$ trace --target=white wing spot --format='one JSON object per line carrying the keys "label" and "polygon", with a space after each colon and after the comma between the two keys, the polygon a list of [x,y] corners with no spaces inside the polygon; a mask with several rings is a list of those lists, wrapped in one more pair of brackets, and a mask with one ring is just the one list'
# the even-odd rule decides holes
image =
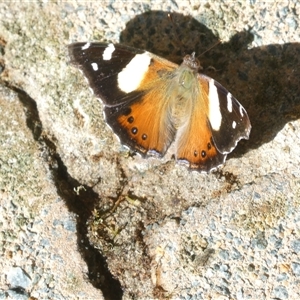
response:
{"label": "white wing spot", "polygon": [[102,56],[103,56],[103,60],[110,60],[112,57],[112,55],[115,50],[115,48],[113,44],[111,42],[105,49]]}
{"label": "white wing spot", "polygon": [[[93,93],[94,95],[94,91],[90,86],[89,89],[92,95]],[[86,76],[85,78],[87,83],[88,83],[88,80]]]}
{"label": "white wing spot", "polygon": [[232,112],[232,96],[229,92],[227,95],[227,108],[230,113]]}
{"label": "white wing spot", "polygon": [[133,58],[126,66],[118,75],[118,85],[121,90],[126,93],[130,93],[138,88],[145,75],[147,71],[151,61],[151,57],[149,53],[145,52],[146,53],[135,55]]}
{"label": "white wing spot", "polygon": [[232,128],[235,129],[237,124],[236,123],[234,120],[232,123]]}
{"label": "white wing spot", "polygon": [[89,43],[84,44],[81,48],[81,50],[85,50],[89,48],[91,44],[92,43],[87,42]]}
{"label": "white wing spot", "polygon": [[220,129],[222,117],[221,115],[220,108],[219,98],[216,85],[215,84],[213,79],[210,79],[209,82],[209,120],[213,129],[217,131]]}
{"label": "white wing spot", "polygon": [[244,109],[240,104],[239,109],[240,113],[243,118],[244,115]]}
{"label": "white wing spot", "polygon": [[98,64],[96,63],[91,63],[91,65],[94,71],[97,71],[98,69]]}

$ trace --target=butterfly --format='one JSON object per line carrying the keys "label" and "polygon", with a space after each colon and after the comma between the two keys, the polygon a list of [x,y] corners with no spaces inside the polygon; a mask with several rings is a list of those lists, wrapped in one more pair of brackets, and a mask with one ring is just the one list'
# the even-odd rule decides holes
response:
{"label": "butterfly", "polygon": [[68,47],[70,62],[83,71],[95,95],[102,100],[104,107],[104,113],[106,121],[123,144],[145,157],[150,156],[164,156],[171,145],[177,162],[187,164],[190,169],[205,172],[210,172],[224,163],[228,153],[232,151],[240,140],[249,138],[251,127],[250,121],[246,111],[243,107],[222,85],[206,75],[199,73],[200,64],[194,53],[185,56],[182,63],[178,65],[149,52],[119,44],[97,42],[93,43],[72,43]]}

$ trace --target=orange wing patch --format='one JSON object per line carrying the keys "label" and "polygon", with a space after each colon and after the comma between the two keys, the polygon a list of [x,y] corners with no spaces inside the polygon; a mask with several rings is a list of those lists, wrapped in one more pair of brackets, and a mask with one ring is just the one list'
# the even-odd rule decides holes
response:
{"label": "orange wing patch", "polygon": [[[144,91],[157,90],[163,88],[164,92],[166,91],[166,87],[169,83],[172,78],[172,73],[173,75],[174,70],[178,68],[178,65],[157,56],[151,54],[152,58],[149,66],[147,71],[144,75],[144,77],[140,84],[138,91]],[[165,95],[161,92],[160,94],[165,98]]]}
{"label": "orange wing patch", "polygon": [[154,150],[160,154],[164,154],[174,138],[174,131],[172,127],[170,127],[168,120],[167,109],[163,107],[164,102],[155,100],[160,98],[158,97],[163,97],[163,93],[158,93],[158,89],[147,93],[139,101],[130,106],[130,113],[127,115],[120,115],[117,120],[121,127],[125,128],[128,135],[131,141],[134,141],[135,148],[146,155],[148,150]]}
{"label": "orange wing patch", "polygon": [[215,146],[211,135],[211,131],[206,119],[202,119],[202,120],[191,122],[190,126],[186,126],[183,131],[178,131],[179,136],[178,137],[177,152],[176,156],[177,160],[181,161],[185,161],[189,163],[190,168],[195,169],[206,171],[211,169],[212,166],[222,164],[226,156],[222,154],[217,150]]}

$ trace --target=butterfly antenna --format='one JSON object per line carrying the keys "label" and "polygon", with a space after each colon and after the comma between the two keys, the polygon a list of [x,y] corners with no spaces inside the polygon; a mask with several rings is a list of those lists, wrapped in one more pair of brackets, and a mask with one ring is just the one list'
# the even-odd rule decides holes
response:
{"label": "butterfly antenna", "polygon": [[202,56],[204,54],[209,51],[216,46],[222,42],[222,41],[220,38],[218,41],[206,50],[199,55],[198,57]]}

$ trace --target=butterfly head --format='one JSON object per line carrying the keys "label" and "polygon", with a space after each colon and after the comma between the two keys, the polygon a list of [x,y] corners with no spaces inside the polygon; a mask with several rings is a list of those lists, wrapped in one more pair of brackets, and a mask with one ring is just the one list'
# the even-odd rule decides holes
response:
{"label": "butterfly head", "polygon": [[183,64],[196,71],[197,73],[200,68],[201,70],[201,66],[199,61],[195,56],[195,52],[194,52],[190,55],[186,55],[183,60]]}

